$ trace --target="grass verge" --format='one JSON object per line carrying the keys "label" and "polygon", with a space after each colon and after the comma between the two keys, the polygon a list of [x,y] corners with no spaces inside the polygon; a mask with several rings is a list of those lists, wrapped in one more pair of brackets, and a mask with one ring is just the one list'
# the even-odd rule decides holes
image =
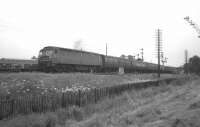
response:
{"label": "grass verge", "polygon": [[[73,106],[68,109],[60,109],[55,112],[50,112],[42,114],[34,114],[23,116],[19,116],[13,119],[4,121],[0,121],[0,126],[3,127],[106,127],[110,126],[121,127],[133,126],[137,127],[144,126],[148,127],[165,126],[173,126],[188,125],[191,121],[190,119],[198,117],[198,113],[193,111],[199,109],[198,104],[198,95],[200,92],[200,86],[196,85],[200,82],[200,80],[188,81],[182,79],[171,83],[172,84],[166,85],[165,83],[161,84],[157,87],[156,86],[143,89],[139,90],[135,90],[124,92],[122,95],[111,98],[106,98],[96,104],[91,104],[81,108]],[[191,114],[190,117],[183,118],[183,113]],[[185,118],[188,120],[187,124],[183,122]]]}

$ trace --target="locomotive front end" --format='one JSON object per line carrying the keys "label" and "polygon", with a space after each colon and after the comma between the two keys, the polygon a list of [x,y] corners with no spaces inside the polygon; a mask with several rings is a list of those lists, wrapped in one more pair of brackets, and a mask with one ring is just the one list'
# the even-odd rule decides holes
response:
{"label": "locomotive front end", "polygon": [[54,54],[54,50],[51,48],[46,47],[44,48],[41,50],[40,49],[38,60],[39,69],[42,71],[47,71],[45,72],[51,71],[53,58]]}

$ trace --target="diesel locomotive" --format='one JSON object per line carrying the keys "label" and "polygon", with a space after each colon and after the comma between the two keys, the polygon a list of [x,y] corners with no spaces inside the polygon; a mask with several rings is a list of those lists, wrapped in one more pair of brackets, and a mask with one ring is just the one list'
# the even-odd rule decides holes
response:
{"label": "diesel locomotive", "polygon": [[[104,55],[96,53],[79,50],[64,48],[56,47],[52,46],[48,46],[40,50],[38,60],[38,64],[39,70],[47,72],[72,72],[76,71],[81,72],[114,72],[118,71],[119,67],[123,67],[125,72],[137,72],[152,73],[157,72],[157,64],[140,61],[133,59],[127,59],[119,57],[109,56]],[[161,65],[161,72],[166,73],[174,73],[176,69],[175,67],[164,66],[163,68]]]}

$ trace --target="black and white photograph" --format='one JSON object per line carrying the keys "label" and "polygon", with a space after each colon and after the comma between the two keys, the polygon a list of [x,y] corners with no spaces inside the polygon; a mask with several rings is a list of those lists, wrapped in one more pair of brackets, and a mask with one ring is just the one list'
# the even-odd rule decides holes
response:
{"label": "black and white photograph", "polygon": [[200,26],[200,2],[196,0],[81,0],[0,0],[0,127],[200,127]]}

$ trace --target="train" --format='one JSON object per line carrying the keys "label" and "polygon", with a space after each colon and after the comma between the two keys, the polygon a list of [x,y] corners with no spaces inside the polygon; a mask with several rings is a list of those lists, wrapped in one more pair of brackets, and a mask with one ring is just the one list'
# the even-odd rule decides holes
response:
{"label": "train", "polygon": [[15,59],[1,58],[0,61],[0,72],[16,72],[31,71],[38,71],[38,62],[37,60],[25,59]]}
{"label": "train", "polygon": [[[66,48],[52,46],[49,46],[45,47],[39,51],[38,62],[38,67],[40,71],[49,72],[77,72],[75,71],[82,72],[116,72],[120,69],[118,68],[123,68],[124,73],[129,72],[149,73],[153,73],[157,72],[157,64],[146,62],[140,60],[132,59],[128,59],[120,57],[109,56],[97,53],[79,50]],[[161,66],[161,73],[176,73],[176,67],[166,66]]]}

